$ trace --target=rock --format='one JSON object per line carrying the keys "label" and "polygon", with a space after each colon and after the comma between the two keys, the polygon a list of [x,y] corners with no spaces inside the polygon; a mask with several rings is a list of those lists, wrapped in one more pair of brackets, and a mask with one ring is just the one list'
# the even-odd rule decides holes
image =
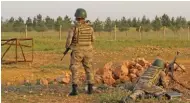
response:
{"label": "rock", "polygon": [[113,63],[111,62],[107,63],[104,65],[104,68],[101,68],[96,71],[96,74],[99,75],[103,75],[105,73],[103,72],[110,71],[111,71],[111,67]]}
{"label": "rock", "polygon": [[129,75],[131,79],[137,78],[137,75],[132,73],[129,74]]}
{"label": "rock", "polygon": [[145,65],[146,67],[146,64],[150,63],[143,58],[137,58],[136,61],[137,63],[144,67]]}
{"label": "rock", "polygon": [[99,84],[103,83],[103,80],[101,76],[99,75],[95,75],[94,77],[95,83]]}
{"label": "rock", "polygon": [[104,83],[108,85],[112,85],[116,82],[114,78],[112,76],[112,71],[106,71],[105,73],[104,71],[103,77],[102,75]]}
{"label": "rock", "polygon": [[96,75],[101,75],[104,83],[109,85],[113,85],[115,82],[115,80],[112,75],[112,69],[111,68],[113,63],[111,62],[107,63],[106,63],[103,69],[98,69],[98,72],[97,70]]}
{"label": "rock", "polygon": [[128,69],[131,69],[135,67],[136,63],[137,62],[131,61],[130,61],[127,66]]}
{"label": "rock", "polygon": [[40,81],[40,85],[48,86],[48,82],[49,83],[47,79],[43,78],[41,78]]}
{"label": "rock", "polygon": [[128,81],[130,81],[130,78],[127,76],[122,76],[121,78],[120,76],[120,80],[123,84],[124,83]]}
{"label": "rock", "polygon": [[30,83],[30,80],[25,78],[24,81],[24,83]]}
{"label": "rock", "polygon": [[128,71],[131,73],[136,74],[138,70],[139,69],[133,68]]}
{"label": "rock", "polygon": [[105,63],[104,69],[111,69],[112,64],[114,63],[110,62],[106,64]]}
{"label": "rock", "polygon": [[11,82],[6,82],[6,86],[10,86],[11,84]]}
{"label": "rock", "polygon": [[136,74],[137,77],[140,77],[142,75],[142,71],[137,71]]}
{"label": "rock", "polygon": [[128,65],[131,63],[127,60],[123,61],[123,63],[124,64],[128,67]]}
{"label": "rock", "polygon": [[47,78],[48,84],[53,84],[54,80],[54,78]]}
{"label": "rock", "polygon": [[145,69],[149,68],[152,64],[150,63],[146,63],[145,65]]}
{"label": "rock", "polygon": [[58,84],[57,80],[55,78],[52,84]]}
{"label": "rock", "polygon": [[59,83],[68,84],[70,81],[70,77],[69,73],[64,72],[66,73],[56,78],[56,81]]}
{"label": "rock", "polygon": [[95,74],[99,75],[103,75],[104,69],[102,68],[98,68]]}
{"label": "rock", "polygon": [[29,79],[25,78],[24,77],[24,81],[23,85],[27,86],[31,86],[32,85]]}
{"label": "rock", "polygon": [[103,83],[108,85],[112,85],[112,86],[116,84],[117,83],[126,82],[132,80],[130,81],[135,81],[137,78],[138,77],[143,73],[144,69],[149,67],[150,65],[151,67],[151,63],[150,63],[143,58],[138,58],[136,59],[135,59],[131,61],[126,60],[126,61],[121,62],[117,63],[109,62],[105,64],[103,68],[101,68],[97,69],[96,73],[94,77],[96,83]]}
{"label": "rock", "polygon": [[143,70],[144,69],[141,65],[137,63],[135,66],[139,71]]}
{"label": "rock", "polygon": [[128,70],[128,69],[124,62],[122,63],[117,63],[112,65],[112,71],[114,75],[114,80],[116,78],[117,79],[124,76],[127,76],[129,71]]}

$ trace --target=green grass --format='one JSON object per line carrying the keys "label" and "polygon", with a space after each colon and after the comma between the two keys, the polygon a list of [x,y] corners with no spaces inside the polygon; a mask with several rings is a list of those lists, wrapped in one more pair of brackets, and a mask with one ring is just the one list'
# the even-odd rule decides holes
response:
{"label": "green grass", "polygon": [[[117,32],[117,40],[115,41],[113,40],[114,36],[114,34],[113,32],[110,36],[110,33],[102,32],[99,36],[97,32],[96,34],[95,32],[96,40],[94,44],[95,49],[99,50],[118,51],[128,47],[134,47],[150,45],[151,46],[158,46],[166,48],[189,48],[190,46],[190,41],[187,40],[187,34],[186,30],[180,31],[180,34],[182,34],[182,36],[181,40],[177,39],[180,37],[178,35],[174,35],[173,32],[168,30],[166,33],[166,38],[167,39],[163,40],[163,37],[159,37],[156,32],[151,31],[146,33],[146,32],[142,34],[142,40],[139,40],[139,36],[138,32],[137,32],[132,29],[132,30],[129,31],[127,37],[126,34],[123,32]],[[67,32],[63,32],[62,36],[62,40],[59,40],[59,37],[58,32],[51,31],[49,32],[45,32],[43,36],[41,33],[35,32],[28,32],[28,37],[32,37],[34,40],[34,50],[37,51],[51,51],[58,52],[60,53],[64,51],[65,47],[66,38]],[[21,34],[16,32],[4,32],[1,37],[3,38],[1,39],[16,38],[14,37],[20,38],[24,38],[25,34]],[[31,45],[31,42],[27,41],[29,42],[22,42],[20,43],[27,44]],[[3,53],[7,47],[3,46],[2,49]],[[11,51],[12,51],[16,48],[12,46]],[[160,36],[162,36],[162,32],[159,32]]]}
{"label": "green grass", "polygon": [[128,95],[129,92],[125,91],[127,90],[115,89],[115,88],[109,93],[105,92],[107,93],[102,93],[98,95],[100,96],[97,96],[98,99],[100,103],[119,103],[122,98]]}

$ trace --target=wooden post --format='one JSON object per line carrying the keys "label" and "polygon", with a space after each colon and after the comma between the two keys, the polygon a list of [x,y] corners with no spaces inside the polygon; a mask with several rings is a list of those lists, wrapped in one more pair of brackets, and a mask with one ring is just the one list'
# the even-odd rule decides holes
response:
{"label": "wooden post", "polygon": [[16,45],[15,49],[16,59],[16,64],[17,62],[17,49],[18,45],[17,47],[18,43],[18,39],[16,37],[16,43],[15,47]]}
{"label": "wooden post", "polygon": [[59,40],[61,40],[61,33],[62,25],[60,25],[59,36]]}
{"label": "wooden post", "polygon": [[142,37],[140,36],[142,36],[141,31],[141,25],[139,28],[139,36],[141,41]]}
{"label": "wooden post", "polygon": [[24,54],[23,49],[19,41],[18,40],[18,44],[20,48],[25,62],[26,62],[26,59]]}
{"label": "wooden post", "polygon": [[165,41],[165,32],[166,26],[164,26],[163,31],[163,37]]}
{"label": "wooden post", "polygon": [[25,27],[25,38],[27,38],[27,24]]}
{"label": "wooden post", "polygon": [[188,26],[188,40],[190,40],[190,28]]}
{"label": "wooden post", "polygon": [[2,61],[3,59],[3,58],[10,48],[13,44],[14,43],[14,39],[9,46],[4,53],[1,58]]}
{"label": "wooden post", "polygon": [[114,40],[116,40],[116,26],[115,24],[114,31]]}

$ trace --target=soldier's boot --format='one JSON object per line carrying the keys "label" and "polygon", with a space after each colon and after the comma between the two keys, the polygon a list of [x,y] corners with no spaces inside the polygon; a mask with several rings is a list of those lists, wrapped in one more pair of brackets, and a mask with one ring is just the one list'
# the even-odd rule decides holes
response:
{"label": "soldier's boot", "polygon": [[93,84],[88,84],[88,87],[87,94],[92,94],[93,92]]}
{"label": "soldier's boot", "polygon": [[78,95],[77,86],[78,88],[77,84],[73,84],[72,86],[72,90],[69,94],[69,96],[74,96]]}

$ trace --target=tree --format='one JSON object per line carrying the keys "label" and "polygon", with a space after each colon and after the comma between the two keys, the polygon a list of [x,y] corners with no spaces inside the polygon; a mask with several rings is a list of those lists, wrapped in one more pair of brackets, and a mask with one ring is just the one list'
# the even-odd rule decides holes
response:
{"label": "tree", "polygon": [[173,34],[177,33],[178,33],[178,32],[181,27],[180,18],[177,17],[176,21],[174,17],[173,16],[171,20],[170,27],[169,28],[175,33]]}
{"label": "tree", "polygon": [[111,21],[110,17],[108,17],[105,22],[104,30],[111,33],[111,32],[113,29],[112,21]]}
{"label": "tree", "polygon": [[59,31],[60,27],[60,25],[63,25],[63,21],[62,17],[59,16],[56,21],[55,24],[55,30],[58,31]]}
{"label": "tree", "polygon": [[54,28],[54,19],[53,19],[48,16],[45,18],[45,24],[48,29],[49,30],[53,30]]}
{"label": "tree", "polygon": [[187,26],[187,22],[185,17],[181,17],[181,24],[182,28],[186,28]]}
{"label": "tree", "polygon": [[4,26],[5,26],[4,30],[8,32],[14,31],[13,26],[14,22],[15,24],[15,20],[12,16],[10,19],[5,22]]}
{"label": "tree", "polygon": [[130,26],[128,22],[125,17],[122,17],[120,21],[119,27],[118,25],[120,31],[125,31],[127,37],[127,31],[128,31]]}
{"label": "tree", "polygon": [[187,24],[188,27],[190,27],[190,21],[188,21]]}
{"label": "tree", "polygon": [[120,21],[116,19],[115,22],[113,19],[112,24],[113,28],[116,24],[117,27],[120,23]]}
{"label": "tree", "polygon": [[127,24],[130,26],[128,27],[132,27],[132,22],[130,17],[128,20],[127,18]]}
{"label": "tree", "polygon": [[150,20],[145,17],[147,16],[143,16],[142,20],[141,21],[141,30],[146,32],[150,31],[152,27],[151,28]]}
{"label": "tree", "polygon": [[35,16],[33,19],[33,29],[36,30],[37,22],[37,20]]}
{"label": "tree", "polygon": [[62,26],[62,30],[64,31],[68,31],[69,28],[71,28],[72,24],[71,25],[72,21],[71,18],[70,18],[66,15],[64,18]]}
{"label": "tree", "polygon": [[[141,26],[141,21],[139,17],[136,23],[136,31],[139,31],[139,27]],[[141,30],[142,32],[142,29]]]}
{"label": "tree", "polygon": [[101,21],[97,18],[93,24],[93,27],[95,32],[99,32],[99,36],[100,34],[100,32],[103,31],[103,25]]}
{"label": "tree", "polygon": [[145,25],[147,23],[146,16],[143,16],[142,20],[141,21],[141,25]]}
{"label": "tree", "polygon": [[14,31],[18,32],[22,33],[20,32],[24,32],[25,28],[24,20],[20,17],[19,16],[18,21],[17,19],[13,25],[13,27]]}
{"label": "tree", "polygon": [[132,27],[137,27],[137,19],[134,17],[131,24]]}
{"label": "tree", "polygon": [[8,22],[10,23],[14,23],[15,19],[12,17],[11,17]]}
{"label": "tree", "polygon": [[28,31],[32,31],[33,29],[33,25],[32,20],[29,16],[26,21],[27,29]]}
{"label": "tree", "polygon": [[161,18],[161,22],[163,26],[169,27],[171,24],[170,23],[170,19],[168,15],[166,14],[164,14]]}
{"label": "tree", "polygon": [[9,31],[8,27],[7,23],[8,25],[8,20],[4,21],[3,20],[2,18],[1,21],[1,32],[8,32]]}
{"label": "tree", "polygon": [[153,20],[151,24],[152,24],[152,27],[154,31],[159,31],[160,30],[162,26],[160,18],[156,16],[154,20]]}
{"label": "tree", "polygon": [[42,36],[45,30],[46,32],[47,28],[45,24],[45,22],[46,21],[42,20],[42,18],[41,14],[38,14],[37,17],[37,23],[35,28],[37,32],[42,32]]}

